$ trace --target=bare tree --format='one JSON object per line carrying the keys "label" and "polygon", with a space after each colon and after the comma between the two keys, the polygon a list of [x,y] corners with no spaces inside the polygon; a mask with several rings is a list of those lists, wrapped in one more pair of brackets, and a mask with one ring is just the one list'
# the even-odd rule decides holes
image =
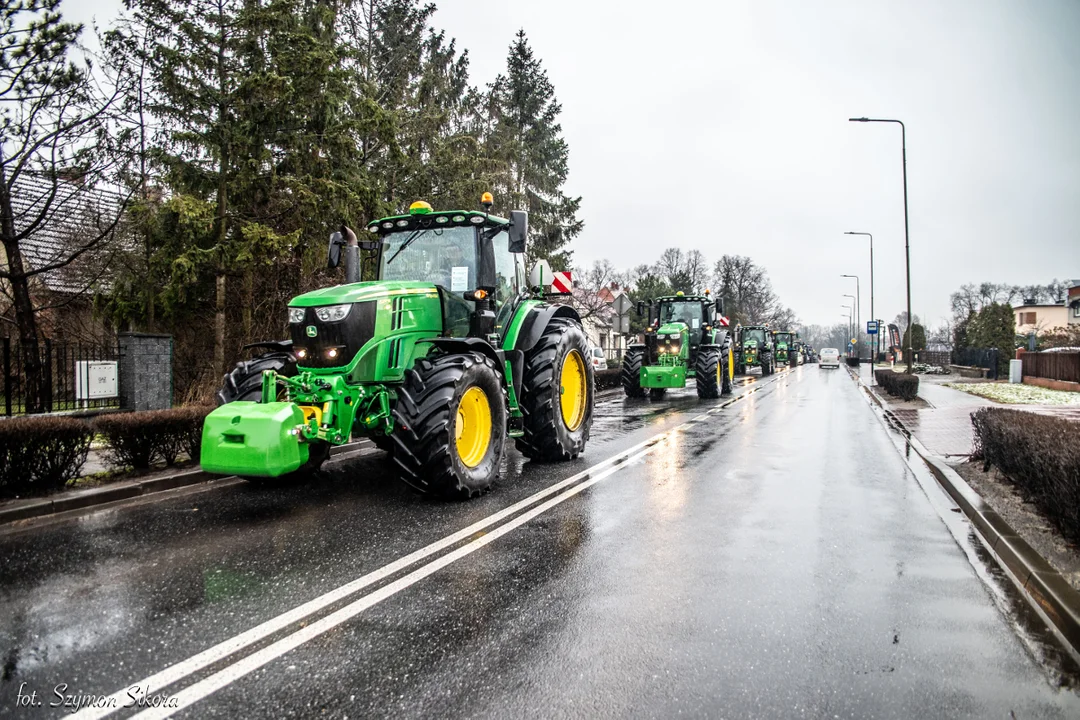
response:
{"label": "bare tree", "polygon": [[115,168],[114,140],[106,130],[106,115],[120,92],[118,86],[110,96],[97,84],[88,61],[77,65],[71,58],[83,26],[64,22],[59,11],[60,0],[7,0],[0,15],[0,157],[0,238],[8,261],[0,270],[0,280],[10,297],[22,355],[26,412],[44,410],[42,389],[44,369],[38,350],[39,331],[31,286],[35,279],[68,267],[113,236],[125,203],[99,208],[92,227],[79,233],[68,244],[45,243],[43,252],[27,254],[36,239],[70,223],[73,208],[84,206],[85,193],[104,181]]}
{"label": "bare tree", "polygon": [[725,255],[716,263],[714,270],[714,282],[716,290],[725,302],[726,314],[735,322],[743,324],[759,324],[766,323],[780,327],[791,327],[797,322],[794,312],[783,305],[771,287],[766,271],[747,256]]}

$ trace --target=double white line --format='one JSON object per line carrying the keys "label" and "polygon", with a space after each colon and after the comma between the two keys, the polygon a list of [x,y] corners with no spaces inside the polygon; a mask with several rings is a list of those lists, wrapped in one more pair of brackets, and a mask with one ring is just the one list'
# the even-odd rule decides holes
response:
{"label": "double white line", "polygon": [[[73,716],[82,720],[107,717],[131,702],[127,689],[137,684],[141,693],[149,696],[275,634],[295,626],[294,631],[172,695],[170,707],[150,708],[138,714],[137,718],[166,718],[233,682],[458,560],[469,555],[613,474],[619,469],[648,455],[667,437],[705,416],[700,417],[655,436],[506,508],[412,553],[146,678],[130,684],[94,707],[85,707]],[[457,544],[533,505],[531,509],[448,553],[444,554],[304,627],[295,627],[310,616],[425,559]]]}

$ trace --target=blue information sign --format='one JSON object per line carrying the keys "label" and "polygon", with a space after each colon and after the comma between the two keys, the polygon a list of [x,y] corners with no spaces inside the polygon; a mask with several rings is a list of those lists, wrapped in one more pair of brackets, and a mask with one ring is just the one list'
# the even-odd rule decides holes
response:
{"label": "blue information sign", "polygon": [[867,321],[867,334],[872,334],[870,335],[878,334],[878,321]]}

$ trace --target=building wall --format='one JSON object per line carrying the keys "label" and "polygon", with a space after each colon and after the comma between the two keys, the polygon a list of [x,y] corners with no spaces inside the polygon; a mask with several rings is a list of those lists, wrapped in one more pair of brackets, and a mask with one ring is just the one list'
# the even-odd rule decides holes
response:
{"label": "building wall", "polygon": [[1023,306],[1015,308],[1016,326],[1016,334],[1026,335],[1032,332],[1040,332],[1059,327],[1065,327],[1069,321],[1069,310],[1063,305],[1038,305],[1036,306]]}

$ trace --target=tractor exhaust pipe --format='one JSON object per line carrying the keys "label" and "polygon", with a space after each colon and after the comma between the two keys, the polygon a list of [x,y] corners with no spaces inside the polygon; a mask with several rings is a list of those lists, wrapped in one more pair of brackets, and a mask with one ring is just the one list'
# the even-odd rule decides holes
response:
{"label": "tractor exhaust pipe", "polygon": [[344,246],[344,258],[346,283],[355,283],[360,281],[361,277],[359,247],[356,233],[346,226],[342,225],[340,231],[333,233],[330,238],[328,251],[327,264],[329,270],[338,267],[342,260],[342,249]]}
{"label": "tractor exhaust pipe", "polygon": [[360,282],[361,277],[359,248],[356,233],[349,228],[343,225],[341,229],[346,241],[345,252],[345,269],[346,283],[355,283]]}

